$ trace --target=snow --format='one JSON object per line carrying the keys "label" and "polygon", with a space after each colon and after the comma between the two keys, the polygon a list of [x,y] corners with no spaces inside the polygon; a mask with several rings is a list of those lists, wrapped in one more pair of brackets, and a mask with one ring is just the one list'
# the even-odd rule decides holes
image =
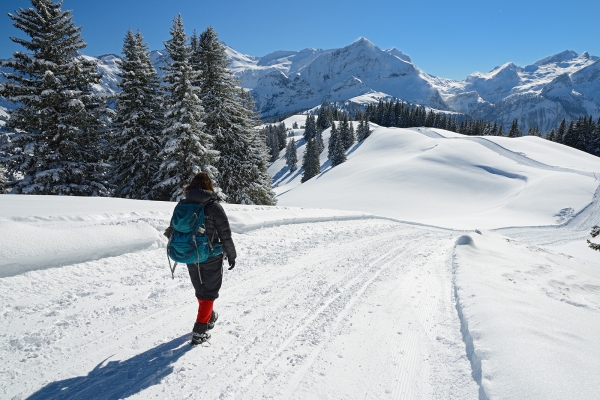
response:
{"label": "snow", "polygon": [[461,236],[457,242],[453,267],[456,286],[457,307],[460,311],[464,334],[470,338],[473,348],[470,358],[474,368],[474,375],[488,398],[538,399],[597,398],[599,393],[600,347],[598,343],[600,300],[600,265],[589,267],[537,247],[484,231]]}
{"label": "snow", "polygon": [[[382,128],[372,124],[373,135],[350,150],[347,162],[331,169],[322,157],[322,174],[300,185],[298,173],[290,175],[280,158],[271,167],[280,201],[276,207],[225,204],[238,254],[234,270],[224,270],[224,282],[215,306],[220,315],[208,347],[188,346],[197,306],[185,267],[178,266],[171,280],[162,232],[168,225],[174,203],[105,198],[0,195],[0,338],[0,398],[157,398],[258,399],[262,398],[401,399],[583,399],[598,397],[600,358],[600,255],[584,246],[591,227],[600,220],[597,158],[536,138],[507,139],[454,135],[442,130]],[[286,126],[304,123],[305,115],[285,119]],[[302,129],[295,129],[301,158],[303,148]]]}
{"label": "snow", "polygon": [[[458,229],[487,229],[512,226],[547,225],[560,223],[558,214],[565,209],[581,210],[591,202],[598,183],[592,173],[600,170],[596,157],[585,155],[578,162],[575,153],[584,154],[554,143],[547,147],[544,139],[536,141],[537,147],[529,138],[509,139],[500,142],[514,141],[510,145],[514,151],[510,151],[496,144],[494,139],[471,137],[444,131],[442,137],[440,130],[384,128],[374,126],[373,133],[368,139],[350,149],[347,162],[331,170],[327,158],[327,149],[321,155],[321,175],[300,186],[302,169],[290,174],[283,158],[276,161],[269,170],[274,179],[279,205],[316,207],[360,210],[401,220]],[[541,154],[549,148],[555,151],[539,159],[551,162],[554,155],[559,165],[544,164],[524,154]],[[305,141],[297,137],[299,166],[304,152]],[[326,130],[323,135],[326,145],[331,131]],[[385,187],[385,196],[374,195],[381,192],[381,187]],[[565,168],[560,165],[571,165],[578,170]],[[566,188],[557,192],[556,187]]]}

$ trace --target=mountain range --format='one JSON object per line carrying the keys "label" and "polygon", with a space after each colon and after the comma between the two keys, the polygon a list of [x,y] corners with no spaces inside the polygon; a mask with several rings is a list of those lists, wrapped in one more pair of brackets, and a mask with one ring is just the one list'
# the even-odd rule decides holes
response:
{"label": "mountain range", "polygon": [[[545,58],[523,68],[510,62],[485,73],[475,73],[460,81],[432,76],[419,69],[408,55],[395,48],[382,50],[364,37],[345,47],[328,50],[309,48],[298,51],[276,51],[261,57],[248,56],[226,46],[230,69],[239,79],[243,87],[251,91],[262,117],[271,117],[313,108],[324,102],[337,102],[346,106],[363,104],[384,99],[397,99],[439,110],[467,114],[473,118],[499,122],[507,127],[514,118],[518,118],[522,129],[537,125],[543,132],[558,125],[563,118],[573,119],[585,114],[600,118],[600,58],[584,52],[580,54],[569,50]],[[107,93],[118,93],[118,55],[111,54],[95,57],[104,76],[96,90]],[[163,49],[151,52],[151,59],[161,74],[160,66],[165,64],[168,57]],[[10,108],[10,103],[0,98],[0,120],[7,118],[1,107]]]}

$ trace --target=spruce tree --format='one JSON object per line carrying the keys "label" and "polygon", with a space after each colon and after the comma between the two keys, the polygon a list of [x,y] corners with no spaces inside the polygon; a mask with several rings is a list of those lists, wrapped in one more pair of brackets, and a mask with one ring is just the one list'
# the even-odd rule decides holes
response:
{"label": "spruce tree", "polygon": [[302,166],[304,170],[301,180],[302,184],[303,183],[315,176],[320,174],[320,162],[319,155],[317,147],[316,140],[313,138],[308,141],[305,150],[305,152]]}
{"label": "spruce tree", "polygon": [[359,142],[364,140],[371,135],[371,131],[369,126],[369,122],[365,119],[360,121],[357,130],[357,139]]}
{"label": "spruce tree", "polygon": [[339,131],[336,127],[334,121],[332,124],[330,137],[328,145],[328,157],[331,163],[332,167],[334,167],[346,161],[345,149],[341,135]]}
{"label": "spruce tree", "polygon": [[339,133],[343,144],[344,150],[347,150],[354,144],[355,140],[354,133],[350,131],[350,126],[347,114],[345,115],[339,125]]}
{"label": "spruce tree", "polygon": [[160,164],[158,155],[161,150],[163,105],[159,78],[150,60],[148,49],[139,30],[135,35],[130,29],[125,36],[123,50],[124,58],[118,61],[121,71],[119,75],[121,79],[118,85],[121,89],[116,102],[116,114],[113,126],[113,134],[112,141],[115,152],[111,159],[113,166],[113,181],[116,187],[115,196],[138,199],[149,199],[152,187],[157,184],[155,180]]}
{"label": "spruce tree", "polygon": [[577,143],[577,138],[574,121],[572,120],[571,120],[563,136],[562,137],[562,144],[572,147],[575,147]]}
{"label": "spruce tree", "polygon": [[224,45],[220,43],[218,36],[213,28],[209,27],[200,36],[193,57],[193,68],[202,74],[199,78],[200,86],[199,92],[205,111],[206,132],[214,138],[215,148],[221,155],[217,165],[219,175],[217,181],[222,190],[228,197],[228,202],[244,204],[261,204],[272,205],[276,203],[275,196],[271,188],[271,179],[267,172],[269,155],[256,128],[258,121],[253,109],[253,103],[250,97],[238,88],[239,84],[227,67],[228,61]]}
{"label": "spruce tree", "polygon": [[183,186],[193,178],[198,172],[205,172],[213,179],[218,172],[214,165],[218,159],[218,152],[212,149],[212,138],[203,129],[204,125],[202,121],[204,114],[201,102],[196,93],[198,88],[193,86],[192,82],[197,78],[197,73],[193,71],[189,63],[191,53],[184,30],[182,19],[180,15],[174,19],[174,24],[170,31],[172,37],[164,44],[171,60],[165,68],[164,80],[167,84],[166,89],[168,102],[163,133],[165,140],[164,146],[159,155],[162,162],[156,175],[157,183],[153,188],[150,197],[154,199],[166,201],[177,201],[183,193]]}
{"label": "spruce tree", "polygon": [[325,104],[323,104],[320,109],[317,117],[316,122],[317,129],[320,129],[322,131],[330,127],[331,125],[331,117],[330,112],[328,108]]}
{"label": "spruce tree", "polygon": [[515,138],[517,137],[521,137],[522,135],[522,131],[519,129],[518,124],[518,119],[514,119],[512,123],[509,131],[507,135],[509,137]]}
{"label": "spruce tree", "polygon": [[316,138],[317,146],[319,154],[324,150],[324,143],[322,134],[322,130],[318,127],[317,126],[317,131]]}
{"label": "spruce tree", "polygon": [[307,142],[308,140],[316,137],[317,131],[316,120],[314,116],[310,114],[308,114],[306,118],[305,126],[305,130],[303,136],[304,137]]}
{"label": "spruce tree", "polygon": [[560,124],[556,133],[554,141],[555,141],[559,143],[564,143],[564,136],[566,132],[567,127],[565,118],[564,117]]}
{"label": "spruce tree", "polygon": [[286,155],[285,153],[286,160],[286,164],[290,169],[291,173],[297,170],[297,151],[296,142],[294,138],[292,137],[288,142],[288,144],[286,148]]}
{"label": "spruce tree", "polygon": [[8,184],[8,172],[4,165],[0,163],[0,194],[3,194],[8,193],[7,182]]}
{"label": "spruce tree", "polygon": [[110,190],[106,182],[107,165],[102,159],[101,135],[105,133],[107,111],[104,100],[93,93],[91,86],[99,83],[101,78],[96,63],[79,55],[79,51],[86,47],[81,34],[81,28],[74,25],[71,11],[62,11],[62,2],[55,3],[51,0],[31,0],[33,8],[21,9],[8,16],[13,20],[13,25],[25,33],[31,39],[11,38],[12,41],[24,47],[27,52],[16,52],[11,60],[1,62],[1,66],[11,68],[15,73],[5,73],[7,81],[0,89],[0,94],[19,105],[12,112],[6,128],[16,132],[7,148],[6,164],[10,171],[22,177],[13,187],[13,193],[72,195],[108,195]]}

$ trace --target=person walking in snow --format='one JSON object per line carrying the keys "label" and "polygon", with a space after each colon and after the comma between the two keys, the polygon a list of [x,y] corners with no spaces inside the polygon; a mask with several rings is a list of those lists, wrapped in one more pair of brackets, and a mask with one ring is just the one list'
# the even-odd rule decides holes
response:
{"label": "person walking in snow", "polygon": [[209,176],[205,173],[199,173],[191,181],[184,190],[185,198],[180,202],[204,205],[206,236],[210,238],[212,243],[219,243],[223,246],[224,254],[208,258],[205,262],[197,264],[187,264],[189,274],[195,290],[195,294],[199,304],[197,316],[193,329],[192,345],[200,344],[211,338],[208,330],[213,328],[218,318],[218,314],[213,309],[214,300],[219,297],[219,291],[222,285],[224,256],[228,259],[229,271],[235,267],[236,252],[232,237],[228,219],[223,208],[218,202],[218,198],[214,190],[213,184]]}

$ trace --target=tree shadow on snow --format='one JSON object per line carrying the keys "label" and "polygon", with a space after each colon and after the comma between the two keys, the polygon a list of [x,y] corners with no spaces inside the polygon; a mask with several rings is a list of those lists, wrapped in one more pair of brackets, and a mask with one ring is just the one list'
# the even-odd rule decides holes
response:
{"label": "tree shadow on snow", "polygon": [[86,375],[49,383],[28,398],[33,400],[44,399],[117,399],[129,397],[151,386],[158,384],[164,378],[173,372],[173,364],[188,351],[193,347],[189,345],[190,335],[186,334],[178,338],[123,361],[110,361],[104,365],[105,359]]}

